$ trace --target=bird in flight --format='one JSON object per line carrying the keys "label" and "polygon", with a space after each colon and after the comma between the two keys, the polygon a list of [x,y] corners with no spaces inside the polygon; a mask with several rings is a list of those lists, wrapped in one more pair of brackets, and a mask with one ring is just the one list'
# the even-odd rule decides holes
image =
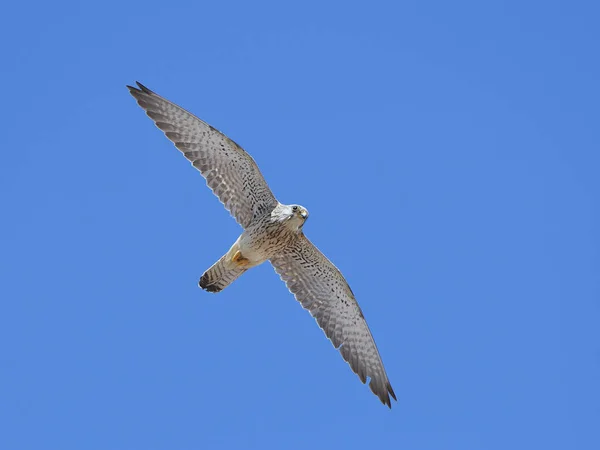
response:
{"label": "bird in flight", "polygon": [[237,144],[219,131],[182,108],[164,98],[137,82],[137,87],[127,86],[137,103],[201,174],[211,189],[244,230],[229,250],[200,277],[199,286],[206,291],[216,293],[221,291],[249,269],[269,260],[278,274],[303,307],[308,310],[328,337],[363,383],[370,377],[370,389],[384,404],[391,408],[390,396],[396,399],[374,340],[361,310],[347,282],[335,265],[326,258],[303,233],[303,227],[309,215],[307,210],[299,205],[285,205],[277,201],[252,157]]}

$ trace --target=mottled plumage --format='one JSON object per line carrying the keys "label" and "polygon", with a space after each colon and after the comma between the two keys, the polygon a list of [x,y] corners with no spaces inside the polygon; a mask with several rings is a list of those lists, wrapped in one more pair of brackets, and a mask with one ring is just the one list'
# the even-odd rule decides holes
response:
{"label": "mottled plumage", "polygon": [[276,200],[254,161],[240,146],[220,132],[188,112],[137,83],[139,88],[128,86],[130,92],[147,114],[204,177],[208,185],[243,228],[243,232],[226,254],[202,275],[199,286],[210,292],[219,292],[247,270],[269,260],[295,297],[311,314],[363,383],[370,377],[369,387],[383,403],[391,407],[390,395],[396,400],[375,343],[361,310],[349,286],[340,272],[303,234],[302,228],[308,216],[307,210],[300,205],[283,205]]}

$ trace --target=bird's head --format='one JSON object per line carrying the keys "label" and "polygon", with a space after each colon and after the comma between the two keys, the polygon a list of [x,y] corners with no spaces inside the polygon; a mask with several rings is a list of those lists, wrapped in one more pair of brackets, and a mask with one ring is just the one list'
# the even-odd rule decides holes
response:
{"label": "bird's head", "polygon": [[287,219],[292,227],[299,229],[301,229],[307,219],[309,215],[308,211],[303,207],[299,205],[289,205],[287,213]]}
{"label": "bird's head", "polygon": [[290,206],[291,210],[291,214],[300,218],[305,221],[308,217],[309,214],[307,210],[303,207],[299,205],[292,205]]}

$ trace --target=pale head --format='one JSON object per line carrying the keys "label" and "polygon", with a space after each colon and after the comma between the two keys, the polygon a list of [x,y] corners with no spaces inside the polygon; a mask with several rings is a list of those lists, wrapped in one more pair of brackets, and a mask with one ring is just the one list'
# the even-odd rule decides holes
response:
{"label": "pale head", "polygon": [[308,218],[309,214],[307,210],[303,206],[299,205],[289,205],[290,211],[290,215],[293,217],[297,217],[303,220],[304,221]]}
{"label": "pale head", "polygon": [[286,223],[286,225],[295,230],[300,230],[304,224],[307,219],[309,215],[308,211],[303,206],[299,205],[287,205],[279,204],[277,208],[272,213],[274,217],[277,217],[277,220]]}

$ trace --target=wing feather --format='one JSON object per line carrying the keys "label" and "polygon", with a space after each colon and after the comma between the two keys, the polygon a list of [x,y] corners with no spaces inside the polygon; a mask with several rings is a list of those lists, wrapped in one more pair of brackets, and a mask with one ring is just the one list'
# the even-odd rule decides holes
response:
{"label": "wing feather", "polygon": [[138,88],[127,86],[131,94],[146,113],[203,176],[207,184],[241,226],[247,228],[254,219],[272,211],[278,203],[255,162],[250,155],[231,139],[184,109],[158,95],[138,82]]}
{"label": "wing feather", "polygon": [[363,383],[370,377],[369,386],[374,394],[378,396],[381,402],[391,407],[390,395],[397,399],[388,379],[380,355],[362,312],[350,288],[341,273],[302,233],[295,242],[284,251],[271,259],[272,264],[287,286],[304,308],[308,310],[328,337]]}

